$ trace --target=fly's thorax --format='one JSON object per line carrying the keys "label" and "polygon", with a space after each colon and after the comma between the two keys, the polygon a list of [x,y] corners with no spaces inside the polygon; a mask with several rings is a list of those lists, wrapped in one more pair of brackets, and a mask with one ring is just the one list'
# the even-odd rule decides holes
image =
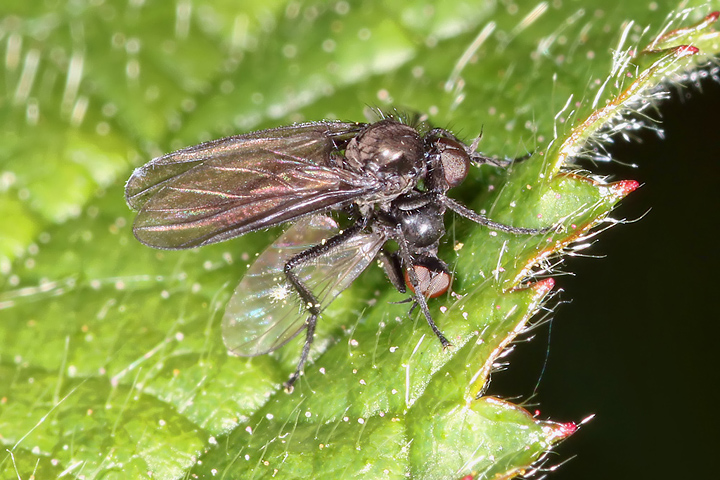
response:
{"label": "fly's thorax", "polygon": [[377,180],[381,185],[381,193],[389,198],[406,192],[415,186],[417,182],[425,173],[424,145],[423,140],[416,129],[391,119],[386,119],[369,126],[349,142],[345,153],[347,166],[352,170],[361,171]]}
{"label": "fly's thorax", "polygon": [[440,240],[445,233],[444,222],[444,210],[441,206],[430,203],[419,208],[411,210],[401,210],[396,213],[397,218],[400,223],[403,234],[407,242],[415,248],[427,247],[436,243]]}

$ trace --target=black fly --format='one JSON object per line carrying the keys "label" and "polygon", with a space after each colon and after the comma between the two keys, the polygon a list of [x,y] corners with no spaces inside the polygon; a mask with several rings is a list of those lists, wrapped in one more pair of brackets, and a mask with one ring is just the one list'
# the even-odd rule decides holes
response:
{"label": "black fly", "polygon": [[[223,321],[223,337],[230,352],[242,356],[255,356],[274,351],[307,327],[305,342],[298,365],[285,385],[289,391],[303,369],[312,342],[318,315],[339,293],[349,286],[376,257],[380,259],[391,282],[401,293],[410,288],[414,302],[444,347],[451,345],[433,322],[426,301],[448,291],[452,279],[447,266],[437,255],[440,238],[445,234],[443,215],[447,209],[489,228],[517,234],[537,234],[546,230],[513,227],[491,221],[446,196],[447,191],[463,182],[471,164],[495,163],[445,130],[403,123],[392,115],[372,124],[324,121],[289,126],[229,137],[186,148],[155,159],[135,170],[125,186],[128,206],[139,211],[132,230],[139,241],[154,248],[185,249],[214,243],[293,220],[295,224],[258,258],[245,275],[228,304]],[[324,213],[343,209],[354,222],[342,231],[335,220]],[[398,245],[392,254],[382,248],[390,239]]]}

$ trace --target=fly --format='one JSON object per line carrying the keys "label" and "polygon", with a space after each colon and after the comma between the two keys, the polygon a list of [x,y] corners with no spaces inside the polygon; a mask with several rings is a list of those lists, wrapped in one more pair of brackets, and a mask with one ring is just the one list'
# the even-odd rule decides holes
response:
{"label": "fly", "polygon": [[[306,329],[305,341],[296,370],[284,385],[290,391],[307,361],[319,313],[341,292],[348,287],[377,256],[394,286],[403,294],[409,288],[414,307],[418,307],[444,348],[451,345],[433,321],[426,301],[449,290],[452,278],[447,265],[437,256],[440,239],[445,235],[444,216],[447,209],[490,229],[519,234],[539,234],[549,229],[520,228],[497,223],[449,198],[446,193],[465,179],[471,166],[497,162],[476,152],[477,142],[468,147],[447,130],[408,124],[390,115],[371,124],[324,121],[300,124],[233,136],[190,147],[157,158],[135,170],[125,186],[128,206],[139,211],[132,230],[143,244],[160,249],[186,249],[219,242],[250,232],[289,222],[296,222],[256,260],[244,276],[226,308],[222,326],[224,342],[231,353],[242,356],[254,356],[272,352]],[[353,222],[343,230],[327,212],[345,211]],[[383,248],[388,241],[397,243],[397,250],[391,253]]]}

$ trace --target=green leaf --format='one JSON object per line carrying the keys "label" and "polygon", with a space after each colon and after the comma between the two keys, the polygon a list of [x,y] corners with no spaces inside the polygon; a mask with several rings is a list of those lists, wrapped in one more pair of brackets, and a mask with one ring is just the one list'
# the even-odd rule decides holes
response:
{"label": "green leaf", "polygon": [[[666,86],[705,65],[720,49],[712,8],[720,8],[719,1],[599,2],[593,1],[482,3],[449,0],[433,2],[264,2],[260,4],[118,1],[41,4],[8,0],[0,8],[0,46],[5,53],[0,94],[0,347],[0,440],[8,452],[0,462],[1,478],[184,478],[188,477],[379,478],[507,478],[528,471],[556,443],[573,433],[577,425],[535,419],[519,406],[482,394],[495,363],[552,293],[552,257],[592,233],[619,200],[638,186],[634,181],[603,183],[572,166],[584,157],[602,161],[607,138],[644,125],[654,128],[644,115],[663,98]],[[365,106],[402,107],[428,114],[431,121],[470,140],[483,129],[482,152],[501,157],[532,156],[505,169],[481,167],[452,195],[498,222],[525,227],[558,226],[545,235],[519,236],[491,231],[458,219],[440,253],[455,271],[453,294],[431,301],[431,313],[454,347],[444,351],[420,315],[411,315],[374,265],[323,313],[305,374],[289,396],[280,387],[297,363],[302,337],[270,355],[247,359],[227,356],[219,326],[226,301],[253,258],[280,232],[277,228],[191,251],[156,251],[139,244],[131,234],[132,215],[123,202],[123,183],[132,169],[158,154],[210,138],[297,121],[330,118],[360,121]]]}

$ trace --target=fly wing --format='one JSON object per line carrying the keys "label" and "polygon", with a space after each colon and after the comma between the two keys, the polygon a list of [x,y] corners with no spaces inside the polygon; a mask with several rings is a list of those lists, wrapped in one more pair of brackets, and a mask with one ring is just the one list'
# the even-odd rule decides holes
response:
{"label": "fly wing", "polygon": [[[260,255],[244,276],[227,305],[222,324],[223,337],[229,352],[241,356],[255,356],[273,351],[286,343],[306,327],[307,309],[299,294],[288,281],[283,271],[284,265],[290,258],[338,233],[337,223],[330,217],[323,215],[316,215],[299,220]],[[330,251],[313,260],[295,268],[295,273],[317,298],[321,311],[325,308],[364,271],[376,256],[386,239],[382,233],[364,233],[360,232]]]}
{"label": "fly wing", "polygon": [[372,193],[378,188],[376,182],[365,176],[333,166],[330,161],[332,152],[352,138],[362,127],[361,123],[317,122],[229,137],[187,148],[155,159],[134,171],[126,186],[126,200],[131,207],[140,210],[134,224],[134,233],[141,242],[157,248],[189,248],[221,241],[255,230],[279,224],[310,213],[346,206],[359,197]]}

